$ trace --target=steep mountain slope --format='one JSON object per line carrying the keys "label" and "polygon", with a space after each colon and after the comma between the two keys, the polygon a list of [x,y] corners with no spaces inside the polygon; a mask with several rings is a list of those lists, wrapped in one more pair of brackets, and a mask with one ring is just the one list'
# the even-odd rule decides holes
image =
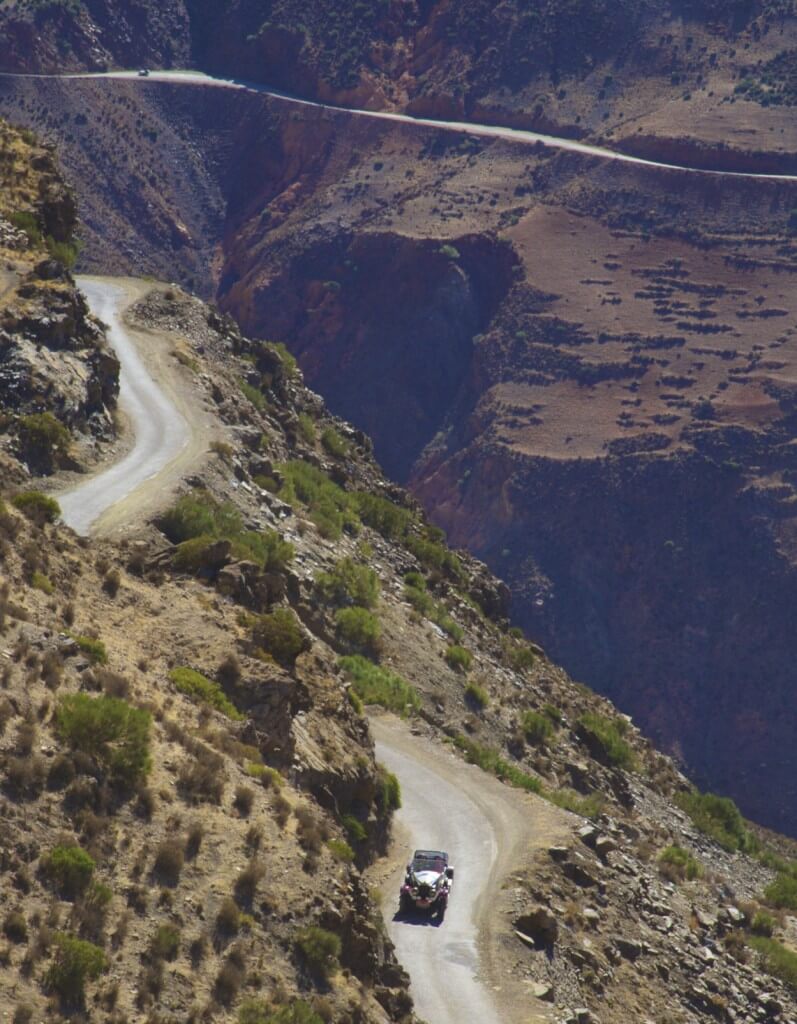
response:
{"label": "steep mountain slope", "polygon": [[512,582],[515,615],[571,672],[614,697],[709,786],[735,795],[752,816],[794,832],[791,675],[793,632],[785,621],[795,578],[791,520],[793,185],[621,167],[582,157],[408,126],[387,125],[229,90],[148,83],[4,81],[4,108],[60,143],[66,167],[81,192],[86,265],[174,276],[222,302],[250,334],[284,340],[298,353],[311,385],[374,439],[377,455],[390,472],[407,481],[457,543],[466,545]]}

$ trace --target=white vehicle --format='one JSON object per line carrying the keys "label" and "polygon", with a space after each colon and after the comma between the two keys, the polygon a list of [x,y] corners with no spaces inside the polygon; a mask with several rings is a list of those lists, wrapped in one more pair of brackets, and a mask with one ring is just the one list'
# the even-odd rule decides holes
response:
{"label": "white vehicle", "polygon": [[145,68],[141,68],[143,69],[139,69],[137,73],[139,77],[148,77],[150,74],[149,70]]}
{"label": "white vehicle", "polygon": [[400,891],[400,912],[405,913],[414,909],[427,911],[430,916],[436,913],[442,921],[445,914],[454,876],[454,868],[449,866],[447,853],[443,851],[425,850],[416,850],[410,864],[408,864],[405,879]]}

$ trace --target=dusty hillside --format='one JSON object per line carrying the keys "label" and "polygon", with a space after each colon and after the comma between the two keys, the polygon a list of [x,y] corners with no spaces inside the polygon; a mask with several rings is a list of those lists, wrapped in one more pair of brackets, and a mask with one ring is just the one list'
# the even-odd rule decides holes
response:
{"label": "dusty hillside", "polygon": [[449,550],[406,492],[385,480],[362,433],[332,417],[283,349],[243,337],[232,321],[175,288],[157,287],[129,313],[134,322],[162,336],[197,400],[215,410],[220,436],[174,506],[119,544],[81,540],[51,520],[56,510],[18,474],[2,508],[3,757],[3,989],[19,1022],[50,1005],[54,1015],[86,1000],[97,1019],[229,1019],[375,1022],[407,1019],[406,979],[395,963],[359,869],[386,847],[396,782],[376,765],[363,705],[371,701],[413,715],[415,728],[537,799],[535,814],[571,834],[569,841],[529,856],[499,898],[494,939],[509,988],[538,1017],[624,1021],[637,1012],[684,1022],[697,1018],[789,1020],[793,1016],[794,866],[787,841],[753,830],[729,803],[703,796],[606,701],[574,682],[506,621],[508,592],[479,562]]}
{"label": "dusty hillside", "polygon": [[65,166],[80,192],[85,266],[174,277],[219,300],[251,334],[287,342],[332,408],[368,432],[387,471],[410,484],[455,542],[470,548],[512,583],[515,617],[578,677],[612,696],[707,785],[736,796],[750,815],[793,832],[790,673],[794,635],[786,620],[794,586],[791,444],[793,185],[640,170],[529,147],[373,122],[222,89],[114,82],[27,82],[2,84],[4,108],[58,142]]}
{"label": "dusty hillside", "polygon": [[552,0],[528,4],[513,0],[465,0],[456,4],[410,0],[351,4],[337,0],[319,0],[309,5],[291,0],[170,1],[166,4],[82,1],[74,3],[11,3],[3,5],[0,62],[2,70],[47,71],[101,70],[111,66],[197,67],[219,74],[247,78],[310,97],[352,105],[408,110],[555,130],[574,136],[599,134],[637,152],[678,153],[700,162],[794,159],[795,141],[789,108],[795,102],[790,69],[797,42],[797,24],[792,0],[737,0],[729,5],[710,0],[623,0],[609,4],[594,0]]}

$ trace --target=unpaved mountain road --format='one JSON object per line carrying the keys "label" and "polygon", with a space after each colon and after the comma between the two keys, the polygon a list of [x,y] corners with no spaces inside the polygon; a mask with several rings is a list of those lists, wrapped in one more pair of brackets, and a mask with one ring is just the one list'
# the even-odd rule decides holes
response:
{"label": "unpaved mountain road", "polygon": [[28,75],[0,72],[0,78],[87,79],[103,79],[137,81],[143,84],[160,82],[193,86],[208,86],[253,91],[298,105],[345,113],[356,116],[385,120],[477,136],[499,138],[527,145],[538,145],[611,161],[659,170],[711,176],[719,178],[736,178],[769,181],[797,182],[797,175],[716,170],[651,160],[603,147],[571,139],[502,126],[432,119],[398,113],[337,106],[301,98],[258,84],[235,79],[218,78],[198,71],[176,71],[149,71],[145,77],[134,71],[116,71],[100,73],[77,73],[58,75]]}
{"label": "unpaved mountain road", "polygon": [[213,427],[210,417],[193,398],[173,362],[169,339],[127,325],[124,312],[154,286],[139,280],[80,277],[78,282],[94,315],[108,325],[108,338],[120,361],[120,408],[133,444],[121,459],[56,494],[64,522],[79,533],[117,534],[152,511],[206,452]]}
{"label": "unpaved mountain road", "polygon": [[[507,941],[508,924],[498,910],[500,887],[511,871],[529,860],[534,850],[566,840],[575,819],[540,799],[507,787],[430,739],[412,734],[408,725],[390,715],[374,714],[369,718],[378,760],[400,778],[403,804],[395,819],[396,839],[390,865],[384,868],[379,880],[383,893],[383,914],[399,960],[411,975],[411,989],[419,1016],[430,1024],[532,1024],[552,1019],[545,1005],[534,1000],[522,978],[511,977],[501,943]],[[406,864],[415,848],[446,849],[456,872],[447,914],[440,924],[422,914],[396,917],[399,888]]]}

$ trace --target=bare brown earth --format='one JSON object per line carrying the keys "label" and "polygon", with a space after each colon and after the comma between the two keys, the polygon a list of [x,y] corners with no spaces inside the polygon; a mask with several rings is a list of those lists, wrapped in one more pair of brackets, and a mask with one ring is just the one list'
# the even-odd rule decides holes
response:
{"label": "bare brown earth", "polygon": [[310,384],[373,436],[378,456],[392,475],[406,479],[456,543],[470,546],[511,582],[517,618],[578,676],[612,695],[709,786],[734,795],[750,815],[792,830],[794,713],[789,700],[793,637],[788,613],[793,597],[793,287],[792,185],[647,170],[412,127],[382,125],[231,91],[119,82],[24,82],[4,85],[7,109],[62,142],[64,164],[81,189],[87,263],[182,274],[182,279],[218,299],[252,333],[286,341],[299,356]]}

